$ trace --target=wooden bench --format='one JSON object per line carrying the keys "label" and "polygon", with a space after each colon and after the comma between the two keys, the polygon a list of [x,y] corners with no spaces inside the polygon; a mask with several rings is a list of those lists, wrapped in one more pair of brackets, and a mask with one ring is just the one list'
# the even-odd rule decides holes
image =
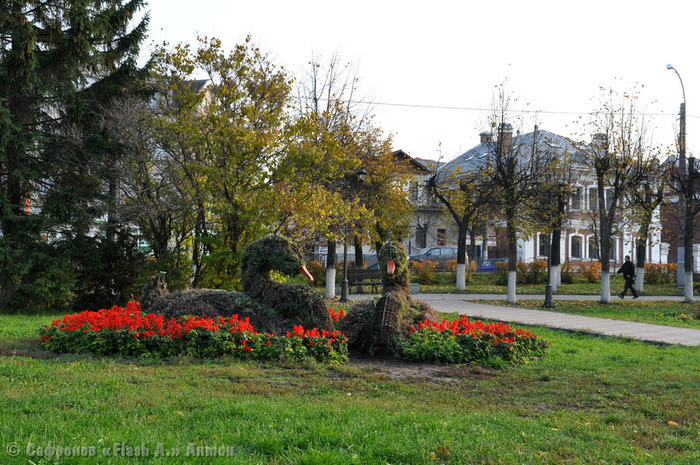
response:
{"label": "wooden bench", "polygon": [[[382,285],[381,280],[381,270],[377,269],[348,269],[348,287],[364,285],[371,286],[373,293],[377,293],[378,287]],[[364,280],[372,280],[368,282]]]}

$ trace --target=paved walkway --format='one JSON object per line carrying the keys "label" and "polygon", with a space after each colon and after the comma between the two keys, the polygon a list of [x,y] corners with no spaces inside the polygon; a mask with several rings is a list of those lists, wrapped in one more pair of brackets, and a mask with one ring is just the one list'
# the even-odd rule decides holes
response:
{"label": "paved walkway", "polygon": [[[675,344],[689,346],[700,346],[700,330],[618,320],[581,316],[548,311],[500,306],[471,302],[477,300],[505,300],[505,295],[479,294],[416,294],[412,297],[428,303],[437,310],[445,312],[456,312],[460,314],[506,322],[584,332],[616,337],[634,339],[657,344]],[[562,300],[599,300],[599,296],[577,296],[555,295],[553,301]],[[669,296],[643,296],[639,300],[681,300],[681,297]],[[518,295],[517,300],[544,300],[544,296]],[[372,298],[368,295],[360,296],[352,294],[351,298]]]}

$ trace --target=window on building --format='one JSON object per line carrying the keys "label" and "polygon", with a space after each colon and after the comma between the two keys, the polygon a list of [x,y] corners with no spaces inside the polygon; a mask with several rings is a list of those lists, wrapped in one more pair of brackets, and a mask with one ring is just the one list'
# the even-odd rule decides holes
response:
{"label": "window on building", "polygon": [[419,184],[415,183],[410,186],[409,191],[409,197],[410,201],[414,203],[418,203],[419,201],[420,190]]}
{"label": "window on building", "polygon": [[597,188],[594,187],[589,189],[589,211],[598,211],[598,197]]}
{"label": "window on building", "polygon": [[597,241],[594,237],[590,237],[588,241],[588,258],[593,259],[598,259],[599,257],[599,253]]}
{"label": "window on building", "polygon": [[581,188],[577,187],[572,191],[571,202],[571,208],[575,210],[580,210],[581,208]]}
{"label": "window on building", "polygon": [[415,231],[415,247],[420,248],[426,248],[427,246],[427,228],[417,228]]}
{"label": "window on building", "polygon": [[582,258],[582,238],[577,236],[575,236],[571,238],[571,257],[574,258]]}
{"label": "window on building", "polygon": [[539,256],[549,256],[549,251],[550,247],[549,240],[549,235],[547,234],[540,234],[539,237],[540,238],[539,243]]}
{"label": "window on building", "polygon": [[617,244],[617,239],[612,237],[611,241],[610,252],[610,256],[609,258],[614,261],[617,261],[617,252],[616,248]]}
{"label": "window on building", "polygon": [[605,191],[606,209],[608,210],[610,209],[612,202],[612,197],[613,191],[611,190],[607,190]]}
{"label": "window on building", "polygon": [[444,229],[438,229],[437,232],[437,245],[440,246],[445,246],[446,244],[446,230]]}

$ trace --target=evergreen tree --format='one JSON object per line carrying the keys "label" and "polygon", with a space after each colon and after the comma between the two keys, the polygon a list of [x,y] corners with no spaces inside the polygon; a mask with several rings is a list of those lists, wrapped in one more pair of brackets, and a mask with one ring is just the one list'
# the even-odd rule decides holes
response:
{"label": "evergreen tree", "polygon": [[0,6],[0,308],[19,306],[21,296],[34,296],[47,303],[46,298],[70,292],[65,260],[58,257],[57,240],[87,234],[96,216],[102,214],[104,202],[99,202],[104,179],[110,180],[110,158],[118,154],[97,126],[96,113],[101,103],[120,93],[137,73],[136,59],[139,45],[146,32],[147,16],[132,28],[130,22],[143,5],[143,0],[9,0]]}

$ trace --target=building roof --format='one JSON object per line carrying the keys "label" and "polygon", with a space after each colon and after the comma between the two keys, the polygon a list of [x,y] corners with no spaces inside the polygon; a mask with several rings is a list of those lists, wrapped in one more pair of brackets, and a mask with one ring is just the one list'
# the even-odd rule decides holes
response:
{"label": "building roof", "polygon": [[[513,136],[513,146],[522,156],[518,160],[527,160],[534,149],[542,153],[546,151],[560,156],[567,154],[575,160],[580,159],[580,150],[571,139],[548,131],[536,128],[533,132]],[[463,172],[469,172],[477,170],[485,164],[490,154],[494,153],[496,143],[487,141],[484,137],[488,133],[482,133],[482,142],[457,157],[443,166],[440,170],[450,172],[456,171]]]}
{"label": "building roof", "polygon": [[196,90],[197,92],[201,92],[205,87],[211,83],[210,79],[197,79],[189,81],[189,83],[192,89]]}
{"label": "building roof", "polygon": [[428,170],[433,171],[440,166],[441,166],[445,163],[443,162],[442,162],[430,159],[418,158],[414,158],[415,161],[421,164],[428,169]]}
{"label": "building roof", "polygon": [[400,149],[393,151],[393,155],[400,160],[404,160],[408,161],[412,168],[416,173],[423,174],[427,174],[432,171],[431,167],[423,163],[419,159],[411,157],[409,154]]}

